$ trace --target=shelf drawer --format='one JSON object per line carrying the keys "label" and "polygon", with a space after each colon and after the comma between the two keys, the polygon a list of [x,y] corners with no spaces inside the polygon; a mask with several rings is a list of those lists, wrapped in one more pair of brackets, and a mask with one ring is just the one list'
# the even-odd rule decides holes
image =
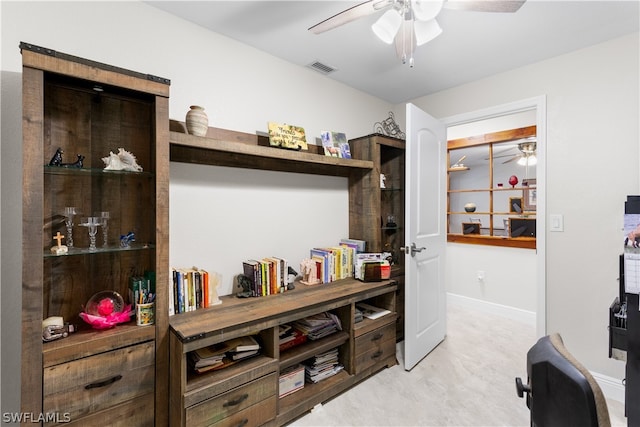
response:
{"label": "shelf drawer", "polygon": [[274,373],[255,380],[227,392],[186,409],[186,425],[191,427],[217,425],[217,423],[223,423],[228,425],[236,423],[245,426],[258,426],[274,418],[276,414],[277,392],[276,387],[278,380],[277,375]]}
{"label": "shelf drawer", "polygon": [[359,337],[355,341],[355,361],[356,373],[359,373],[381,361],[395,355],[395,347],[396,343],[395,336],[395,323],[394,322]]}
{"label": "shelf drawer", "polygon": [[[152,341],[119,349],[93,356],[49,367],[44,369],[43,408],[45,413],[55,412],[69,414],[70,420],[75,421],[85,416],[111,407],[154,391],[155,363],[155,343]],[[153,412],[153,407],[144,409]]]}

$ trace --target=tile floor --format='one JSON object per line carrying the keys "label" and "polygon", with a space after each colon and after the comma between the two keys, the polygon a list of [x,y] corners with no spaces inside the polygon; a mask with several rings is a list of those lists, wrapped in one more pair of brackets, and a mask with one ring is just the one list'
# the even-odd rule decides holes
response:
{"label": "tile floor", "polygon": [[[524,399],[517,397],[514,380],[518,375],[526,380],[526,352],[536,341],[534,327],[486,313],[450,305],[448,309],[447,338],[410,372],[403,370],[401,346],[399,345],[398,357],[400,364],[382,371],[295,421],[290,425],[295,427],[316,426],[529,426],[529,412]],[[613,426],[626,426],[623,403],[608,400],[611,421]]]}

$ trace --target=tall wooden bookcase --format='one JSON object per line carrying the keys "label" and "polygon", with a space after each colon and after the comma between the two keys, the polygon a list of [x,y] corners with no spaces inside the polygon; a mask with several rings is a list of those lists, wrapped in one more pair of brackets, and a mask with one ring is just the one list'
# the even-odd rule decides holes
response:
{"label": "tall wooden bookcase", "polygon": [[[396,311],[398,315],[396,335],[399,341],[404,338],[404,261],[405,181],[405,162],[406,146],[404,140],[379,134],[373,134],[348,141],[353,158],[373,161],[373,170],[350,174],[349,180],[349,234],[351,238],[367,241],[367,252],[391,252],[393,261],[390,277],[398,283]],[[382,184],[381,173],[384,177]]]}
{"label": "tall wooden bookcase", "polygon": [[[23,66],[23,173],[22,328],[21,412],[45,417],[45,426],[68,421],[73,425],[166,425],[168,418],[168,310],[167,306],[168,260],[168,178],[169,159],[168,80],[83,59],[26,43],[21,43]],[[130,277],[146,271],[155,273],[155,326],[136,326],[135,319],[106,330],[92,329],[78,317],[80,312],[91,296],[101,291],[116,291],[126,299]],[[143,172],[105,171],[102,159],[122,147],[135,155]],[[110,213],[106,246],[102,240],[102,231],[97,232],[97,248],[91,251],[87,228],[78,226],[81,219],[106,210]],[[78,331],[58,340],[43,342],[42,321],[51,316],[60,316],[79,327]],[[72,225],[73,245],[66,254],[55,255],[49,249],[58,243],[51,239],[59,232],[66,237],[62,244],[70,243],[65,221],[65,207],[75,206],[79,212]],[[57,149],[63,150],[63,163],[74,163],[80,155],[84,157],[82,167],[48,166]],[[128,249],[120,246],[120,235],[135,232],[135,241]],[[33,425],[30,420],[24,420],[23,425]]]}

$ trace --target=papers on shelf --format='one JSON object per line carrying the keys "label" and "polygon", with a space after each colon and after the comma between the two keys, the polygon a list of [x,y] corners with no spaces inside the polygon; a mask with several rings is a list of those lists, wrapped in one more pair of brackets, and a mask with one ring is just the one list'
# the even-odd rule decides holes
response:
{"label": "papers on shelf", "polygon": [[387,314],[391,313],[391,311],[377,307],[364,303],[357,303],[356,308],[362,311],[363,316],[369,319],[376,319],[381,317]]}

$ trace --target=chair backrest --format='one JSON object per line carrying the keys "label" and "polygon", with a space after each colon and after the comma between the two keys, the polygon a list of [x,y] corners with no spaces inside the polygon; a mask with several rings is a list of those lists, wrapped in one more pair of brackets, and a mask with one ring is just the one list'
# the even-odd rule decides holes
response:
{"label": "chair backrest", "polygon": [[599,386],[593,377],[585,367],[569,353],[564,344],[560,335],[556,333],[542,338],[527,352],[527,370],[529,378],[527,403],[531,411],[531,424],[539,427],[552,426],[579,426],[610,427],[610,420],[605,398]]}

